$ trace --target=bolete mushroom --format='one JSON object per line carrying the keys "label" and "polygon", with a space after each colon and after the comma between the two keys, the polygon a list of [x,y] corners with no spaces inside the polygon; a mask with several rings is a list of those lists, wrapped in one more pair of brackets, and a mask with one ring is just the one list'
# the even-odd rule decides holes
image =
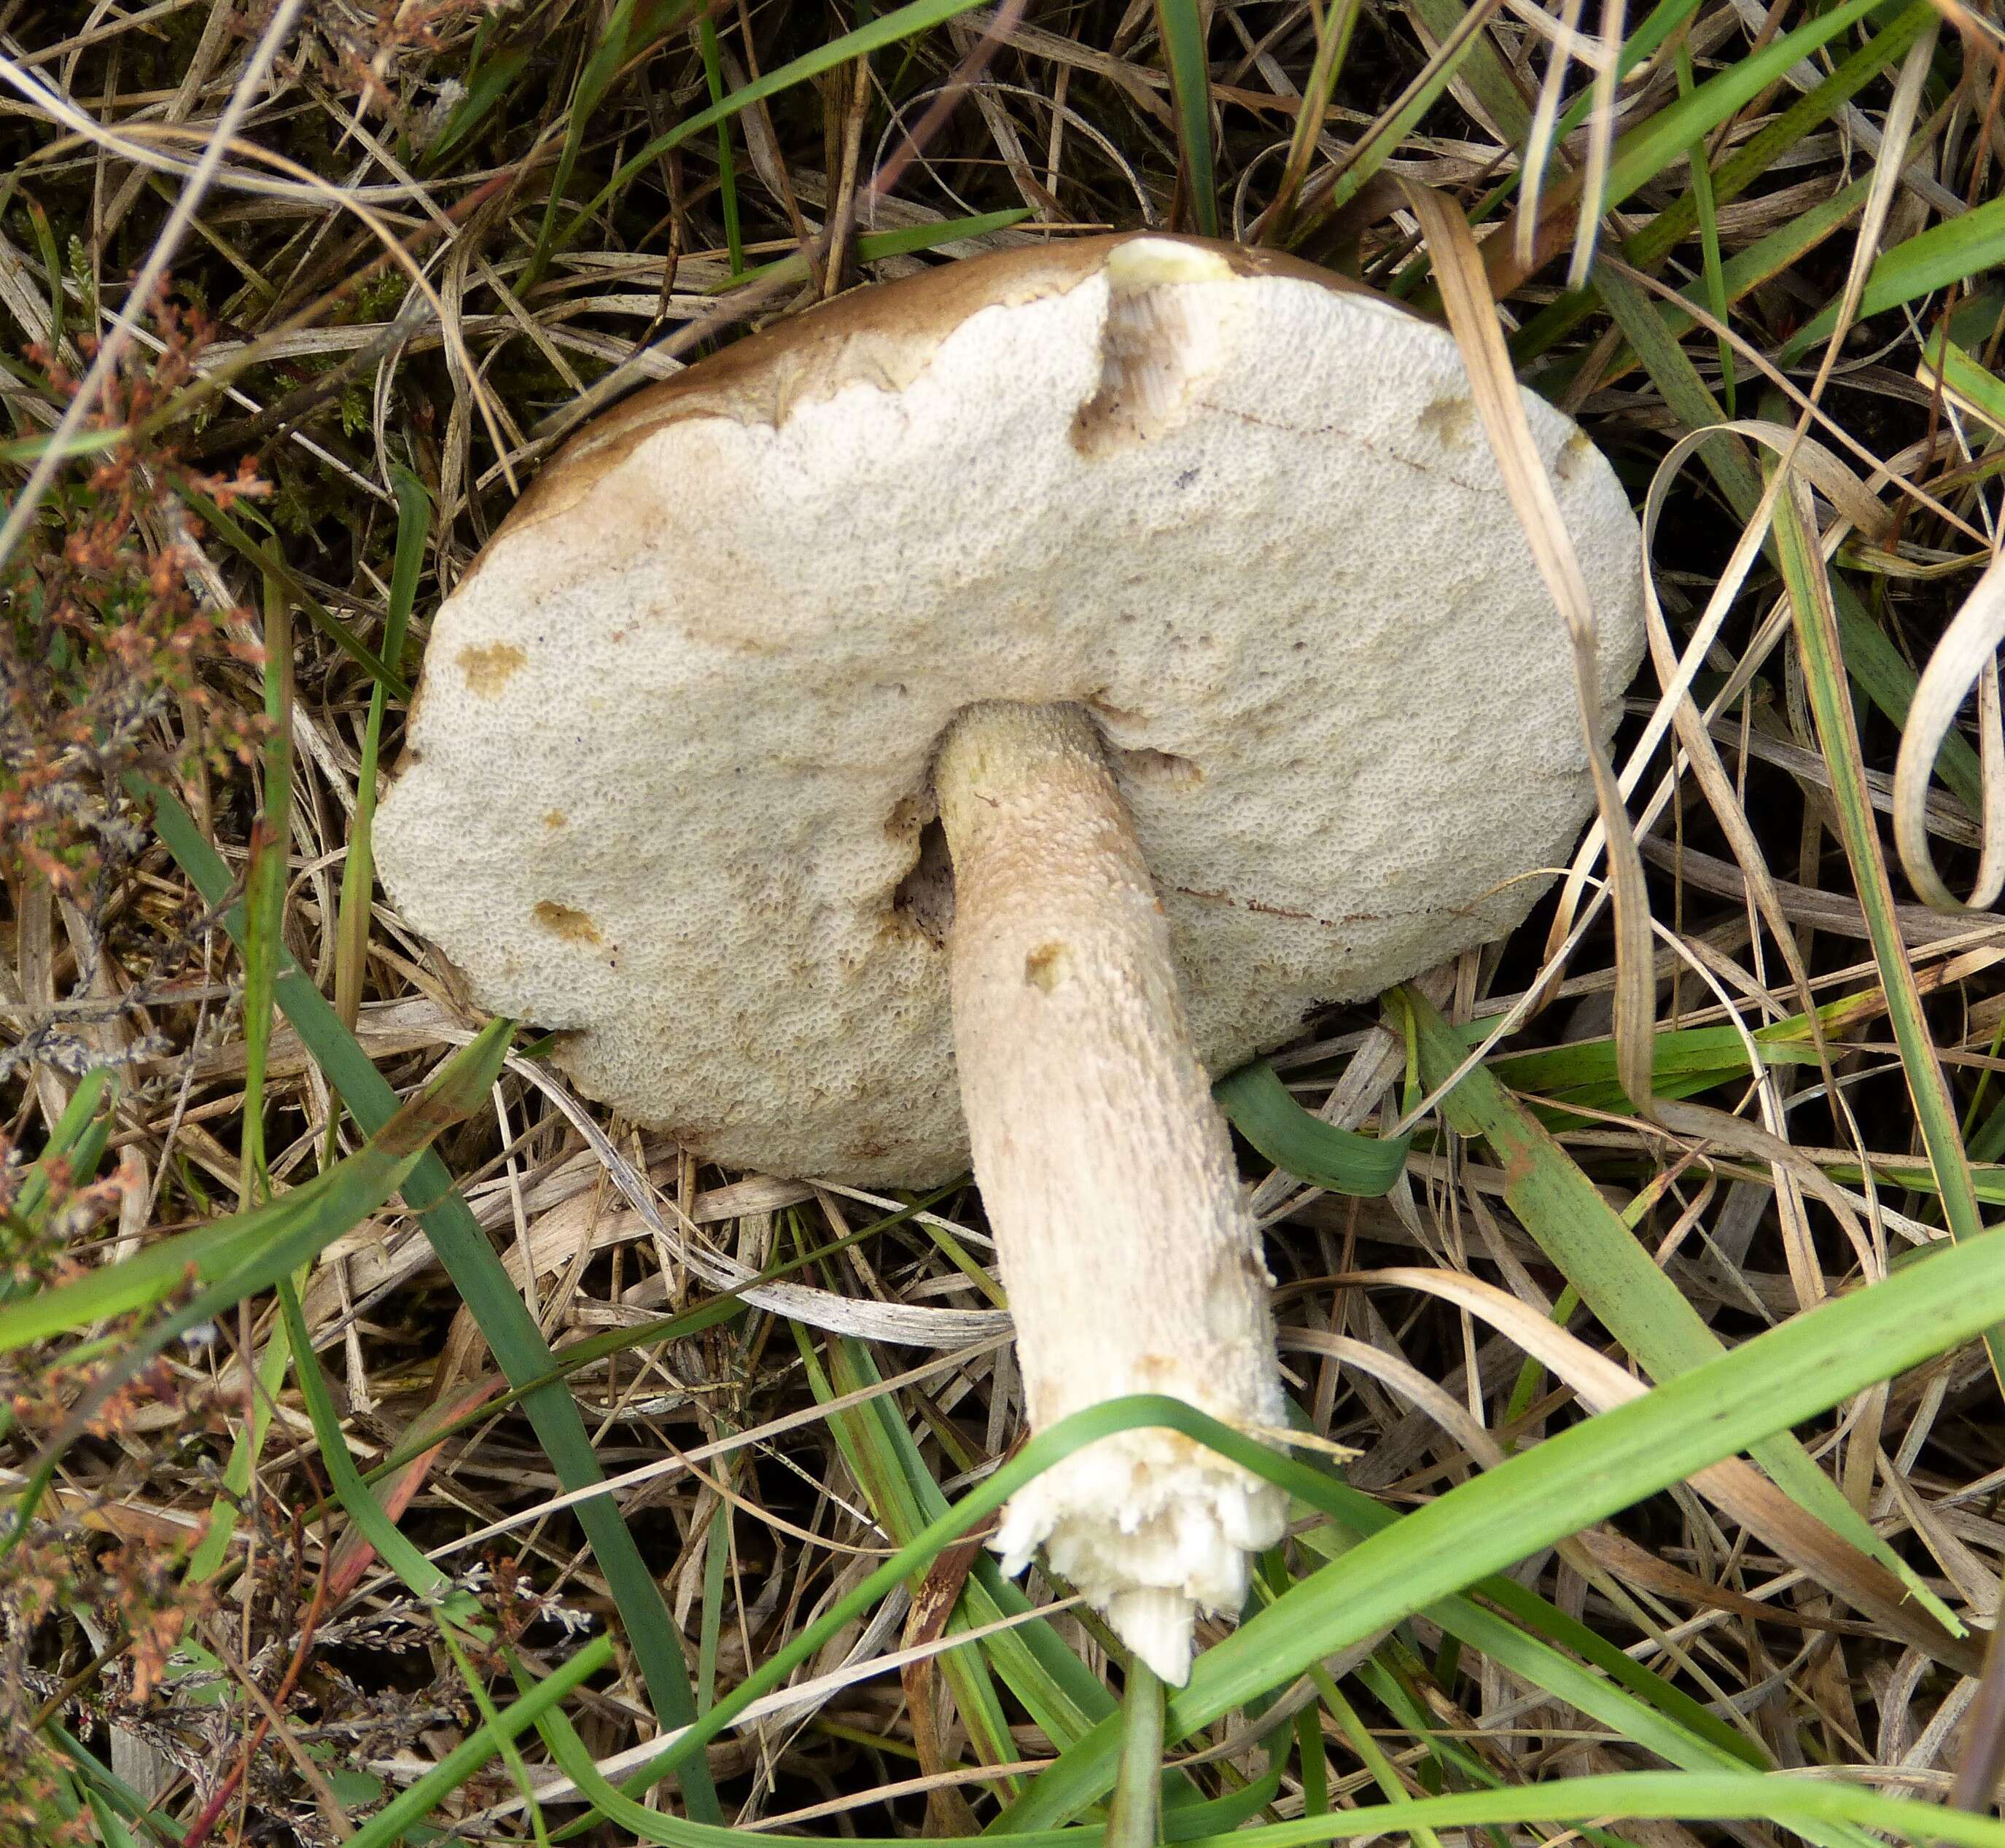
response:
{"label": "bolete mushroom", "polygon": [[[1452,337],[1390,303],[1297,261],[1195,240],[1135,234],[1008,252],[855,293],[750,337],[602,416],[543,471],[437,615],[403,763],[377,822],[381,872],[406,920],[441,945],[483,1005],[562,1031],[560,1058],[582,1089],[718,1163],[880,1183],[936,1183],[974,1162],[1010,1296],[1031,1425],[1138,1390],[1172,1394],[1241,1427],[1283,1422],[1265,1264],[1207,1078],[1289,1038],[1315,1005],[1363,997],[1516,925],[1593,803],[1568,640],[1506,497]],[[1196,1614],[1237,1607],[1249,1555],[1281,1534],[1281,1494],[1178,1434],[1145,1429],[1083,1449],[1014,1499],[995,1541],[1013,1568],[1046,1554],[1165,1681],[1185,1678]],[[1599,610],[1599,725],[1604,742],[1642,644],[1638,528],[1611,470],[1569,420],[1528,394],[1524,405]]]}

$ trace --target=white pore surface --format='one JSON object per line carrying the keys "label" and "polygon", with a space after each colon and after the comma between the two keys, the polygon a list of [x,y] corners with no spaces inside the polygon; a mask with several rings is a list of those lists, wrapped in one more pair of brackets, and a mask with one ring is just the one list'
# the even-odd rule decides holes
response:
{"label": "white pore surface", "polygon": [[[718,1161],[788,1173],[925,1184],[962,1171],[968,1159],[953,1071],[945,951],[894,902],[919,851],[935,745],[958,710],[981,700],[1080,701],[1097,718],[1166,911],[1198,1053],[1214,1075],[1288,1037],[1316,1004],[1366,996],[1519,922],[1592,806],[1565,634],[1506,500],[1451,338],[1387,305],[1282,275],[1112,286],[1104,268],[1062,293],[974,313],[902,390],[863,382],[791,407],[781,423],[689,417],[648,436],[571,510],[502,536],[436,620],[406,765],[377,823],[381,871],[406,919],[448,952],[483,1005],[566,1032],[564,1059],[583,1089]],[[1598,608],[1603,732],[1641,650],[1638,531],[1612,472],[1568,421],[1529,394],[1525,403]],[[1132,401],[1075,429],[1081,409],[1126,386]]]}

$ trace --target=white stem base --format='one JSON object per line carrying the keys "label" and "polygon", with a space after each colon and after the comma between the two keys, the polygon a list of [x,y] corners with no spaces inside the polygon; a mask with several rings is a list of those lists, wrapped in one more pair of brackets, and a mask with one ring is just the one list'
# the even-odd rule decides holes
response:
{"label": "white stem base", "polygon": [[[941,818],[953,861],[953,1002],[960,1087],[974,1161],[1014,1317],[1029,1422],[1040,1430],[1076,1410],[1132,1393],[1168,1394],[1238,1426],[1279,1425],[1283,1414],[1266,1273],[1222,1120],[1189,1041],[1165,923],[1130,822],[1090,720],[1080,707],[994,705],[969,708],[946,736],[935,773]],[[1164,1682],[1186,1680],[1198,1615],[1237,1609],[1246,1591],[1248,1553],[1278,1541],[1286,1520],[1283,1494],[1178,1433],[1149,1429],[1101,1440],[1049,1471],[1010,1503],[995,1544],[1014,1571],[1039,1547]]]}

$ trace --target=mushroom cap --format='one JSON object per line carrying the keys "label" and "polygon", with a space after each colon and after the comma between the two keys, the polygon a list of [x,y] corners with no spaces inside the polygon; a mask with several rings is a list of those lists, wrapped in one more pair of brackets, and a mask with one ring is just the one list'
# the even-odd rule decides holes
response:
{"label": "mushroom cap", "polygon": [[[749,338],[602,416],[546,468],[436,616],[401,769],[376,823],[381,873],[406,920],[444,949],[483,1005],[561,1030],[559,1057],[584,1090],[715,1161],[786,1173],[925,1185],[965,1169],[943,936],[952,894],[932,819],[931,762],[956,713],[979,701],[1080,702],[1097,720],[1165,910],[1197,1051],[1215,1074],[1289,1038],[1316,1005],[1364,997],[1519,923],[1593,805],[1567,636],[1505,494],[1452,336],[1383,300],[1291,259],[1144,233],[978,258],[851,296]],[[1528,392],[1522,401],[1594,598],[1603,739],[1642,650],[1638,525],[1610,467],[1571,421]]]}

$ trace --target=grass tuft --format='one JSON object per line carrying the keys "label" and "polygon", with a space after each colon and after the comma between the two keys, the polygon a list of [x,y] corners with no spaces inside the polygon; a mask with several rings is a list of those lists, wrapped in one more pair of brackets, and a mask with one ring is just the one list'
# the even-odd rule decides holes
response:
{"label": "grass tuft", "polygon": [[[2005,1664],[1984,1652],[2000,1604],[2005,1033],[2005,744],[1996,692],[2005,217],[1996,131],[2005,42],[1986,13],[1918,0],[1540,5],[1459,0],[693,7],[680,1],[0,9],[0,1845],[635,1841],[710,1848],[756,1829],[869,1843],[985,1832],[1038,1842],[1590,1841],[1597,1848],[1898,1839],[2005,1848],[1993,1802]],[[834,293],[988,250],[1146,223],[1292,250],[1455,324],[1509,457],[1512,370],[1588,428],[1645,515],[1656,630],[1569,877],[1524,931],[1220,1079],[1276,1272],[1291,1431],[1231,1432],[1164,1401],[1108,1406],[1027,1442],[988,1232],[971,1187],[908,1200],[716,1170],[571,1096],[536,1038],[486,1022],[374,880],[374,803],[399,749],[431,615],[563,433],[639,384]],[[1189,1687],[1159,1692],[1061,1582],[1004,1580],[980,1539],[1010,1487],[1096,1433],[1157,1422],[1283,1483],[1294,1515],[1237,1625],[1212,1625]],[[1543,547],[1557,604],[1578,620],[1564,548]]]}

